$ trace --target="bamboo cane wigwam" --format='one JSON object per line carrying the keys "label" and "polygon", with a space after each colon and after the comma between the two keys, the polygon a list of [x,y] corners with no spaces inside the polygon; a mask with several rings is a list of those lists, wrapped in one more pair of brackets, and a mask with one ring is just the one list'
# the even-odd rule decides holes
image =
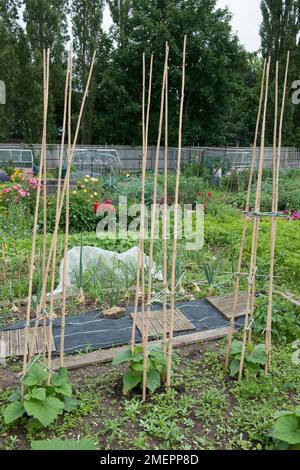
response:
{"label": "bamboo cane wigwam", "polygon": [[147,379],[148,361],[148,327],[152,301],[152,275],[154,242],[156,223],[157,193],[157,184],[160,148],[161,142],[163,118],[165,95],[165,89],[167,69],[168,59],[168,47],[166,47],[166,51],[161,92],[161,99],[159,123],[158,135],[155,160],[154,180],[152,209],[151,214],[151,228],[149,254],[148,275],[148,289],[147,302],[143,332],[143,353],[144,357],[143,374],[143,400],[146,400]]}
{"label": "bamboo cane wigwam", "polygon": [[139,248],[139,254],[137,262],[136,287],[136,291],[131,340],[131,349],[134,353],[137,318],[139,301],[139,297],[141,296],[142,306],[142,316],[144,320],[145,305],[144,301],[145,297],[145,279],[144,258],[143,260],[144,252],[145,228],[145,185],[148,150],[148,141],[149,123],[151,99],[153,63],[153,55],[151,55],[150,64],[148,96],[146,118],[146,123],[145,120],[145,106],[146,84],[146,73],[145,54],[143,54],[143,80],[142,103],[142,130],[143,152],[142,166],[141,197],[140,231]]}
{"label": "bamboo cane wigwam", "polygon": [[[45,326],[45,315],[46,289],[48,276],[52,267],[51,278],[51,290],[50,309],[53,314],[53,291],[54,281],[52,281],[54,275],[57,240],[59,224],[66,194],[68,195],[72,162],[78,138],[84,108],[95,62],[96,52],[94,52],[84,93],[81,105],[73,143],[71,146],[71,98],[67,99],[68,93],[71,97],[71,54],[69,55],[65,95],[65,103],[62,144],[60,158],[60,182],[57,194],[58,200],[56,210],[55,227],[48,255],[43,262],[42,284],[40,297],[36,312],[34,329],[30,339],[29,357],[28,354],[30,317],[32,302],[33,280],[34,266],[36,243],[36,230],[39,212],[39,207],[43,173],[45,179],[44,167],[46,160],[44,157],[45,143],[42,147],[40,163],[34,220],[31,261],[29,273],[29,290],[25,325],[24,344],[23,369],[23,376],[26,372],[27,364],[32,355],[33,347],[37,338],[39,322],[42,317]],[[65,138],[66,122],[67,110],[69,119],[67,171],[63,187],[61,190],[61,177],[63,154],[63,145]],[[50,51],[48,49],[47,54],[44,51],[44,112],[46,112],[48,104]],[[51,371],[51,344],[52,332],[51,330],[53,315],[49,319],[48,338],[44,337],[45,346],[48,341],[48,370]],[[45,142],[47,119],[44,118],[43,142]],[[63,350],[61,356],[61,363],[63,363]],[[44,215],[45,213],[45,207],[43,203]],[[49,384],[50,373],[47,380]],[[46,234],[44,231],[44,238]],[[22,394],[23,390],[21,386]]]}
{"label": "bamboo cane wigwam", "polygon": [[234,299],[226,357],[226,369],[229,364],[236,313],[236,301],[238,297],[241,274],[241,270],[246,238],[247,222],[249,219],[250,198],[256,154],[258,131],[262,106],[262,99],[265,88],[264,108],[262,122],[260,154],[259,160],[256,193],[255,210],[251,215],[253,220],[251,255],[248,282],[247,303],[244,330],[243,334],[239,373],[239,381],[242,377],[247,343],[250,345],[252,341],[252,331],[254,319],[255,285],[255,280],[259,275],[257,272],[257,255],[259,236],[259,230],[260,220],[262,216],[271,217],[270,240],[270,263],[267,318],[265,333],[265,346],[267,357],[267,362],[265,368],[266,374],[270,367],[271,340],[273,288],[276,234],[276,221],[278,217],[278,193],[280,162],[280,157],[282,134],[282,126],[285,103],[289,57],[288,53],[283,92],[282,104],[279,129],[278,134],[278,148],[277,145],[277,127],[278,105],[278,63],[276,63],[275,84],[275,99],[273,149],[273,177],[272,210],[270,213],[260,213],[260,206],[262,187],[262,181],[264,158],[265,134],[269,87],[270,59],[264,65],[260,99],[256,128],[249,182],[245,215],[246,216],[243,230],[238,263],[238,271],[234,287]]}

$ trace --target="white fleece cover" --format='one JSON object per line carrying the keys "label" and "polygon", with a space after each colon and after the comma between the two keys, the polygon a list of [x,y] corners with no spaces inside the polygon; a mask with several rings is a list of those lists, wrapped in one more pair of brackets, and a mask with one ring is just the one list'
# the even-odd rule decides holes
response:
{"label": "white fleece cover", "polygon": [[[101,248],[86,246],[81,247],[74,247],[68,251],[68,264],[66,284],[68,288],[76,286],[76,281],[80,268],[80,263],[81,249],[82,251],[82,273],[90,273],[97,272],[97,274],[104,276],[108,271],[113,269],[118,278],[122,278],[135,275],[136,271],[139,252],[139,247],[134,247],[125,252],[121,253],[105,250]],[[60,264],[59,283],[54,293],[59,295],[62,291],[64,259]],[[155,263],[153,263],[152,270],[152,274],[157,280],[161,281],[164,279],[161,271],[157,269]],[[146,270],[149,264],[149,257],[144,255],[144,264]]]}

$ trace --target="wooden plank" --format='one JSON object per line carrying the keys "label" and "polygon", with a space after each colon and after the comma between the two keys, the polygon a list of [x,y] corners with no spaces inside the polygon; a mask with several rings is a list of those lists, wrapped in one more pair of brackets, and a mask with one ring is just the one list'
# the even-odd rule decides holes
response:
{"label": "wooden plank", "polygon": [[[70,370],[89,366],[95,364],[111,362],[119,353],[127,349],[128,345],[124,346],[102,350],[95,351],[90,353],[73,356],[65,357],[64,366],[65,367]],[[191,333],[186,335],[182,335],[174,337],[173,342],[173,347],[176,348],[207,341],[216,340],[228,336],[230,328],[228,326],[216,329]],[[55,358],[52,362],[52,369],[57,371],[60,367],[60,358]],[[156,344],[160,344],[160,341],[149,341],[149,347]]]}
{"label": "wooden plank", "polygon": [[[24,329],[16,329],[14,330],[0,331],[0,358],[4,359],[8,357],[18,357],[24,355]],[[37,340],[35,342],[34,349],[33,353],[35,354],[43,351],[43,334],[42,327],[39,327],[38,330]],[[33,332],[33,327],[29,331],[29,344],[30,344]],[[52,351],[56,351],[53,335],[52,336]]]}
{"label": "wooden plank", "polygon": [[[226,294],[226,295],[214,297],[207,297],[206,300],[222,314],[228,319],[230,319],[232,314],[233,306],[233,294]],[[247,293],[243,292],[239,294],[237,306],[236,318],[238,318],[246,315],[247,297]]]}
{"label": "wooden plank", "polygon": [[287,300],[293,304],[294,305],[298,307],[300,306],[300,300],[294,298],[294,294],[287,293],[287,294],[284,293],[279,291],[275,291],[273,292],[279,295],[286,300]]}
{"label": "wooden plank", "polygon": [[[149,318],[149,337],[155,337],[163,335],[163,314],[161,310],[151,311]],[[196,328],[180,310],[176,309],[174,317],[174,332],[183,332],[192,331],[196,329]],[[142,334],[142,316],[141,312],[138,312],[137,325],[138,329]],[[167,314],[167,334],[170,328],[169,321],[170,316],[170,312],[168,309]],[[133,314],[130,315],[133,316]]]}

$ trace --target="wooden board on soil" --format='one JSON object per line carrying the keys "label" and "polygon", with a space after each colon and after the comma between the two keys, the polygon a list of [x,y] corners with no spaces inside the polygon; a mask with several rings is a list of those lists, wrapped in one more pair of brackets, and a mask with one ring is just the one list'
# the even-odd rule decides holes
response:
{"label": "wooden board on soil", "polygon": [[[233,307],[233,294],[228,294],[220,296],[212,297],[207,297],[206,300],[218,310],[222,314],[228,319],[231,319]],[[237,305],[236,318],[238,318],[246,315],[247,299],[247,293],[243,292],[239,294]]]}
{"label": "wooden board on soil", "polygon": [[[8,357],[14,357],[23,356],[24,352],[24,341],[25,329],[16,329],[14,330],[0,331],[0,359],[4,359]],[[34,347],[33,353],[36,354],[43,352],[43,328],[39,326],[37,336]],[[30,328],[29,333],[29,343],[30,345],[34,328]],[[53,335],[52,336],[52,351],[55,351],[55,345]],[[47,328],[47,337],[48,335],[48,326]]]}
{"label": "wooden board on soil", "polygon": [[[163,332],[163,313],[160,309],[156,311],[151,311],[149,315],[149,337],[153,337],[162,336]],[[196,330],[196,328],[187,318],[180,310],[176,309],[174,313],[174,332],[186,332]],[[142,313],[138,311],[137,323],[137,327],[142,335]],[[170,327],[170,310],[167,310],[167,333],[169,333]],[[133,313],[131,313],[131,317],[133,317]]]}

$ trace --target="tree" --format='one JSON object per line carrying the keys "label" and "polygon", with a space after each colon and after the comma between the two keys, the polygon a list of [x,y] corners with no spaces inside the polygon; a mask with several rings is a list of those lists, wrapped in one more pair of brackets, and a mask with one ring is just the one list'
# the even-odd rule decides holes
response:
{"label": "tree", "polygon": [[24,8],[23,18],[25,25],[25,37],[27,41],[29,54],[27,62],[23,65],[27,71],[27,83],[29,95],[31,99],[30,111],[32,116],[32,120],[28,115],[29,120],[27,130],[27,137],[32,141],[40,141],[41,137],[42,107],[42,79],[43,75],[42,68],[42,50],[50,47],[51,55],[49,97],[48,141],[56,141],[59,134],[62,121],[62,113],[64,89],[62,85],[64,83],[66,67],[66,55],[65,48],[68,37],[68,26],[67,22],[68,6],[68,0],[23,0]]}
{"label": "tree", "polygon": [[[264,57],[271,57],[270,90],[268,121],[272,123],[274,119],[274,88],[275,70],[276,60],[279,64],[280,103],[281,103],[282,91],[285,69],[287,53],[289,50],[291,55],[290,60],[288,90],[290,90],[292,82],[299,76],[300,70],[299,50],[298,37],[300,29],[299,16],[299,10],[300,4],[299,0],[261,0],[261,7],[263,19],[260,32],[262,44],[262,52]],[[286,104],[283,139],[285,144],[289,143],[293,145],[294,141],[293,136],[299,132],[299,124],[300,112],[292,103],[290,99],[287,99]],[[267,140],[271,145],[273,137],[273,130],[272,125],[267,127]]]}
{"label": "tree", "polygon": [[[88,144],[92,142],[95,117],[95,107],[101,86],[103,71],[107,63],[109,51],[111,43],[102,29],[103,13],[104,0],[73,0],[71,9],[74,42],[73,43],[75,58],[74,70],[75,74],[76,89],[82,94],[83,93],[94,51],[97,53],[96,62],[83,117],[81,129],[81,142]],[[101,102],[97,104],[101,109]]]}
{"label": "tree", "polygon": [[17,54],[18,44],[18,39],[20,32],[20,28],[18,24],[19,17],[18,12],[19,2],[15,0],[0,0],[0,79],[5,81],[7,90],[7,103],[4,107],[0,105],[0,139],[5,140],[19,134],[18,95],[19,97],[18,84],[20,73]]}
{"label": "tree", "polygon": [[150,135],[149,142],[154,144],[156,140],[159,111],[160,91],[164,58],[165,40],[170,43],[170,76],[169,80],[170,92],[170,143],[175,146],[177,142],[178,114],[180,89],[183,36],[186,32],[188,38],[184,136],[184,144],[200,143],[208,145],[229,144],[241,139],[244,144],[252,140],[253,129],[239,119],[228,124],[228,115],[237,116],[237,102],[241,101],[248,85],[247,81],[251,71],[251,62],[248,55],[232,32],[230,22],[231,16],[228,10],[216,9],[216,0],[133,0],[130,5],[129,14],[123,16],[122,30],[126,32],[126,41],[120,41],[120,9],[124,2],[110,2],[114,20],[116,24],[113,30],[113,39],[120,46],[112,51],[112,57],[103,79],[105,90],[104,107],[100,132],[108,143],[141,143],[140,117],[141,113],[141,60],[144,50],[149,61],[150,53],[154,52],[154,69]]}

